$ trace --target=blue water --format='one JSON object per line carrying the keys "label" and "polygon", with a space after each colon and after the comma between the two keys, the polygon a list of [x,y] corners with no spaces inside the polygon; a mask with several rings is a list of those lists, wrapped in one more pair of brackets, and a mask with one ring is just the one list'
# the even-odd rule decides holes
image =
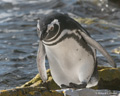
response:
{"label": "blue water", "polygon": [[[23,84],[27,81],[28,81],[32,78],[38,73],[36,63],[36,57],[38,45],[38,39],[36,29],[36,21],[41,15],[46,14],[53,10],[69,13],[71,17],[77,16],[75,17],[92,18],[97,18],[97,19],[94,24],[87,25],[83,23],[82,26],[84,26],[90,33],[94,39],[101,43],[115,60],[118,66],[120,65],[120,55],[115,54],[111,52],[111,50],[120,46],[120,8],[113,5],[109,5],[109,2],[102,3],[98,0],[98,2],[97,3],[93,2],[85,2],[84,0],[81,2],[77,2],[77,0],[25,0],[1,0],[0,3],[0,89],[7,89],[15,87]],[[105,58],[99,53],[98,54],[99,59],[98,57],[99,64],[101,64],[105,65],[107,62]],[[98,22],[102,20],[106,21],[105,22],[101,24],[102,23]],[[46,63],[46,66],[48,66],[48,63]]]}

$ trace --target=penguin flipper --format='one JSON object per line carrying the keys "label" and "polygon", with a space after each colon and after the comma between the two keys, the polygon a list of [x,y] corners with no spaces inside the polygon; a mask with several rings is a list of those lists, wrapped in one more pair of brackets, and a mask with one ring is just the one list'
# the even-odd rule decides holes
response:
{"label": "penguin flipper", "polygon": [[99,51],[105,56],[112,67],[116,67],[116,65],[113,59],[112,58],[104,48],[97,42],[85,33],[86,32],[79,31],[82,36],[87,43],[98,50]]}
{"label": "penguin flipper", "polygon": [[44,83],[45,82],[47,81],[47,76],[45,64],[45,54],[46,56],[44,45],[43,46],[41,39],[39,42],[39,46],[37,54],[37,65],[40,76]]}

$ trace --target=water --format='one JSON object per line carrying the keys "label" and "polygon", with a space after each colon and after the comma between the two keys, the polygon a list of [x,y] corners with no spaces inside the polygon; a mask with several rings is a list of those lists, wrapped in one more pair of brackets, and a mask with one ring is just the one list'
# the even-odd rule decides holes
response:
{"label": "water", "polygon": [[[38,73],[36,63],[36,57],[38,45],[38,39],[36,29],[36,21],[38,17],[44,14],[46,14],[53,10],[55,10],[63,12],[67,12],[73,16],[80,16],[84,18],[96,18],[96,19],[95,23],[88,25],[87,26],[84,22],[82,25],[83,26],[88,30],[94,39],[95,39],[103,45],[115,60],[118,66],[120,65],[120,55],[115,54],[111,52],[111,50],[120,46],[120,8],[113,5],[111,6],[107,1],[103,3],[101,0],[100,1],[96,0],[90,0],[90,2],[85,1],[83,0],[82,2],[78,2],[78,0],[26,0],[1,0],[0,3],[0,89],[7,89],[15,87],[23,84],[27,81],[28,81],[32,78]],[[99,64],[106,64],[107,62],[105,58],[100,54],[98,52],[98,57]],[[46,63],[46,66],[48,66],[48,63]],[[104,20],[105,22],[101,21]]]}

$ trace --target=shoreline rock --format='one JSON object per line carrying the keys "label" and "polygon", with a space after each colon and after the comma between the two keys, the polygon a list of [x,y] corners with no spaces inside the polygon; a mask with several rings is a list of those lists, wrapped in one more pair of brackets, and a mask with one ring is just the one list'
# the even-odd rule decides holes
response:
{"label": "shoreline rock", "polygon": [[27,87],[25,88],[19,88],[7,90],[1,90],[0,92],[0,96],[63,96],[63,93],[55,92],[57,91],[52,91],[50,92],[45,89],[46,88],[36,87]]}
{"label": "shoreline rock", "polygon": [[[94,89],[105,89],[116,90],[120,90],[120,85],[119,87],[120,83],[120,68],[105,67],[98,67],[99,77],[99,82],[97,86],[91,88]],[[38,73],[33,79],[27,82],[23,85],[20,87],[29,87],[27,86],[33,87],[37,87],[39,86],[46,87],[43,83],[42,85],[42,81]],[[48,69],[47,72],[48,77],[48,81],[47,82],[50,87],[49,89],[53,90],[60,89],[60,87],[56,84],[52,78],[51,74],[50,73],[50,69]]]}
{"label": "shoreline rock", "polygon": [[116,54],[120,54],[120,47],[116,48],[111,51]]}
{"label": "shoreline rock", "polygon": [[[60,87],[54,82],[50,73],[50,69],[47,70],[48,79],[47,84],[48,82],[49,89],[52,91],[50,92],[46,90],[46,85],[42,83],[42,81],[39,74],[37,74],[34,78],[27,82],[23,85],[19,87],[14,88],[16,89],[5,90],[1,90],[0,92],[0,96],[64,96],[65,90],[64,92],[60,90]],[[102,96],[110,96],[109,94],[112,94],[110,90],[120,90],[120,68],[103,67],[98,67],[99,77],[99,81],[98,85],[90,89],[89,90],[91,90],[91,92],[94,92],[92,91],[97,92],[99,93],[102,91],[100,90],[110,89],[105,93],[110,93],[107,95],[99,95]],[[79,93],[76,93],[76,90],[72,92],[74,92],[77,94],[82,92],[83,92],[83,89],[81,89],[77,92]],[[89,91],[88,90],[87,88],[86,91],[85,90],[84,88],[85,93]],[[54,90],[59,90],[62,92],[58,92]],[[80,95],[75,95],[78,96],[82,96]],[[98,95],[93,95],[96,96],[100,96]],[[87,96],[89,95],[84,95]],[[71,92],[70,90],[67,91],[70,91]],[[72,94],[74,93],[70,93]],[[92,94],[94,93],[92,93],[90,93]],[[117,96],[116,94],[115,96]],[[117,92],[116,93],[117,95]]]}

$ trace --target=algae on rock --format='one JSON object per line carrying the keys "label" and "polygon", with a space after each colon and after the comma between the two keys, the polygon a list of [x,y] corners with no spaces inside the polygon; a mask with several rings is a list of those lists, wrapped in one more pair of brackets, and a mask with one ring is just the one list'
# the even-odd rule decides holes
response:
{"label": "algae on rock", "polygon": [[[25,85],[20,86],[20,88],[29,87],[29,86],[32,87],[38,87],[42,86],[43,87],[47,87],[45,86],[47,85],[43,84],[42,79],[41,79],[39,74],[37,74],[34,78],[24,84]],[[61,88],[56,84],[52,78],[50,71],[50,69],[48,69],[47,72],[48,79],[47,82],[50,90],[54,90],[59,89]]]}
{"label": "algae on rock", "polygon": [[63,96],[63,93],[59,93],[55,91],[50,92],[45,89],[46,88],[34,87],[28,87],[24,88],[19,88],[8,90],[1,90],[0,92],[0,96]]}
{"label": "algae on rock", "polygon": [[99,71],[99,78],[100,78],[99,82],[97,86],[98,86],[98,89],[105,89],[116,90],[120,90],[120,68],[104,68],[100,70]]}
{"label": "algae on rock", "polygon": [[[105,89],[105,88],[113,90],[120,90],[120,85],[119,87],[120,83],[120,68],[103,67],[98,67],[99,77],[99,82],[97,86],[93,87],[93,89]],[[21,86],[22,87],[29,87],[27,86],[34,87],[39,87],[37,86],[41,87],[39,86],[46,87],[43,83],[42,85],[42,81],[38,73],[33,79]],[[53,90],[60,89],[60,87],[56,84],[52,78],[51,74],[50,73],[50,69],[47,70],[48,79],[47,84],[48,82],[49,89]]]}
{"label": "algae on rock", "polygon": [[117,48],[116,48],[113,50],[112,51],[113,53],[120,54],[120,47],[119,47]]}
{"label": "algae on rock", "polygon": [[[47,90],[46,89],[46,85],[43,84],[39,74],[37,74],[34,78],[23,85],[14,89],[8,90],[1,90],[0,92],[0,96],[63,96],[63,93],[60,93],[55,91],[53,90],[59,89],[61,88],[56,84],[52,78],[50,73],[50,69],[48,69],[47,72],[48,77],[48,81],[47,82],[50,90],[52,90],[54,91],[50,92]],[[120,68],[103,67],[98,67],[99,77],[99,82],[97,86],[95,87],[92,88],[94,89],[105,89],[116,90],[120,90]]]}

